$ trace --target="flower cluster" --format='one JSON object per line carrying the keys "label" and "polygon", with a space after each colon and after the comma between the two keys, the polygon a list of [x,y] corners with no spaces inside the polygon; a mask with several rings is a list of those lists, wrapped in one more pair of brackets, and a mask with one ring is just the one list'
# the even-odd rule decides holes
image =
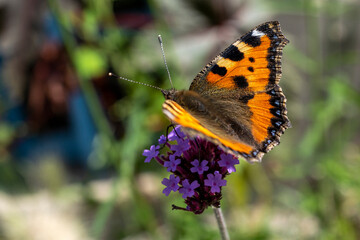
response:
{"label": "flower cluster", "polygon": [[[216,145],[201,138],[190,139],[181,131],[181,127],[177,126],[168,136],[168,142],[163,134],[158,141],[159,145],[152,145],[149,150],[144,150],[143,155],[146,157],[145,162],[150,162],[153,158],[168,170],[172,174],[167,178],[163,179],[162,184],[166,186],[163,192],[167,197],[172,192],[179,192],[185,200],[187,207],[184,208],[173,205],[173,209],[180,209],[190,211],[200,215],[208,206],[220,207],[221,187],[226,185],[225,177],[230,173],[236,171],[234,165],[239,163],[239,160],[231,154],[226,153]],[[166,154],[160,154],[160,145],[168,147]]]}

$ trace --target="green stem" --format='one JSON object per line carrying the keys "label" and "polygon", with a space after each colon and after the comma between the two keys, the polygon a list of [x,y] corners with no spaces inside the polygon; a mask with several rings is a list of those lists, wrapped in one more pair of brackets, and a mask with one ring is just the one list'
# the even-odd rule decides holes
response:
{"label": "green stem", "polygon": [[221,239],[224,240],[230,240],[229,233],[228,233],[224,217],[222,213],[222,211],[220,207],[214,207],[213,205],[212,209],[213,208],[215,215],[219,228],[220,233],[221,235]]}

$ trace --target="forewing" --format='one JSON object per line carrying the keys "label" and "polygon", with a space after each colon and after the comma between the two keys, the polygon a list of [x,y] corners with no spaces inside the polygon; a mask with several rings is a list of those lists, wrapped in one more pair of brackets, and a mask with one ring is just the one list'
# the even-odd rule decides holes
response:
{"label": "forewing", "polygon": [[289,42],[282,34],[278,21],[264,23],[253,29],[236,41],[226,49],[204,68],[195,78],[190,87],[190,90],[195,91],[205,98],[212,99],[223,104],[223,109],[237,109],[237,106],[250,112],[246,118],[241,114],[245,111],[233,111],[230,115],[233,122],[248,122],[252,136],[256,143],[256,147],[248,151],[239,151],[230,144],[221,143],[229,148],[238,152],[248,160],[252,161],[257,160],[261,160],[262,155],[270,150],[280,142],[280,137],[286,128],[290,127],[290,123],[287,116],[286,104],[286,99],[278,83],[281,77],[281,60],[283,47]]}

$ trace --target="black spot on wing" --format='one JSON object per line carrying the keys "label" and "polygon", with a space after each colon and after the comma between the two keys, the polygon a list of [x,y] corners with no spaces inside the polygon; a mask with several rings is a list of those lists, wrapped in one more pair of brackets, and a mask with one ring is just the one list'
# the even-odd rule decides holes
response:
{"label": "black spot on wing", "polygon": [[248,87],[248,83],[246,78],[244,78],[246,77],[241,75],[239,76],[233,76],[233,80],[237,87],[241,88],[245,88]]}
{"label": "black spot on wing", "polygon": [[276,108],[281,108],[285,102],[285,97],[275,89],[272,89],[267,92],[271,97],[270,100],[270,104]]}
{"label": "black spot on wing", "polygon": [[248,45],[252,47],[256,47],[261,45],[261,41],[259,36],[252,36],[252,31],[242,37],[241,40]]}
{"label": "black spot on wing", "polygon": [[251,155],[241,152],[241,155],[246,159],[250,159],[251,157]]}
{"label": "black spot on wing", "polygon": [[282,109],[279,107],[274,107],[276,108],[271,108],[270,111],[275,117],[282,118]]}
{"label": "black spot on wing", "polygon": [[273,97],[278,95],[278,91],[277,90],[273,88],[274,89],[272,89],[268,91],[267,90],[267,94],[268,94]]}
{"label": "black spot on wing", "polygon": [[249,61],[251,62],[255,62],[255,59],[253,57],[249,57]]}
{"label": "black spot on wing", "polygon": [[250,72],[254,72],[254,68],[252,67],[248,67],[248,69]]}
{"label": "black spot on wing", "polygon": [[268,146],[274,141],[272,139],[275,139],[273,138],[271,139],[267,139],[263,142],[263,149],[262,147],[261,151],[265,152],[269,152],[267,150]]}
{"label": "black spot on wing", "polygon": [[271,118],[271,122],[274,128],[278,130],[279,131],[282,129],[280,128],[285,122],[281,119],[274,117],[275,118]]}
{"label": "black spot on wing", "polygon": [[243,104],[247,104],[249,100],[253,99],[254,98],[254,94],[250,94],[252,95],[248,95],[242,96],[239,98],[240,102],[245,103]]}
{"label": "black spot on wing", "polygon": [[271,127],[270,127],[268,129],[268,134],[272,137],[274,138],[277,137],[277,132],[278,132],[275,128]]}
{"label": "black spot on wing", "polygon": [[259,154],[259,150],[255,150],[251,152],[252,156],[255,157]]}
{"label": "black spot on wing", "polygon": [[264,24],[260,26],[258,26],[256,30],[264,33],[269,36],[269,37],[273,39],[277,39],[278,37],[274,31],[269,25],[268,23],[266,24]]}
{"label": "black spot on wing", "polygon": [[211,72],[215,74],[217,74],[221,76],[225,76],[227,72],[227,71],[226,67],[220,67],[220,66],[216,64],[211,68]]}
{"label": "black spot on wing", "polygon": [[232,45],[226,49],[222,54],[221,56],[224,58],[231,59],[229,60],[235,61],[239,61],[243,59],[244,57],[244,53],[241,52],[236,46]]}
{"label": "black spot on wing", "polygon": [[271,84],[272,85],[276,83],[276,72],[272,71],[271,71],[269,75],[269,84]]}

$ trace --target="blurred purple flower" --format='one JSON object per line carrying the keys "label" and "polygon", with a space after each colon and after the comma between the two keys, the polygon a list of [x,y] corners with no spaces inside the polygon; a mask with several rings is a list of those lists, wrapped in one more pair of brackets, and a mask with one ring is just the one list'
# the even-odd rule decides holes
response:
{"label": "blurred purple flower", "polygon": [[166,186],[166,187],[163,191],[163,193],[167,196],[169,195],[171,191],[172,191],[176,192],[179,188],[179,186],[180,178],[172,174],[173,175],[170,175],[169,179],[164,178],[162,182],[162,184]]}
{"label": "blurred purple flower", "polygon": [[158,141],[159,144],[162,145],[166,143],[166,137],[163,135],[161,135]]}
{"label": "blurred purple flower", "polygon": [[226,167],[229,173],[236,172],[235,166],[233,165],[238,164],[239,164],[239,161],[234,155],[230,154],[226,154],[224,153],[220,155],[221,160],[219,161],[218,162],[219,166],[222,167]]}
{"label": "blurred purple flower", "polygon": [[159,149],[159,146],[152,145],[150,148],[150,150],[144,149],[146,150],[144,150],[142,155],[145,156],[146,156],[146,158],[144,162],[147,163],[151,161],[151,159],[157,157],[159,153],[159,151],[155,151]]}
{"label": "blurred purple flower", "polygon": [[189,197],[192,197],[195,193],[194,189],[198,188],[200,185],[197,180],[194,181],[190,184],[188,180],[189,179],[185,179],[182,183],[183,187],[179,189],[179,192],[184,195],[181,196],[185,199]]}
{"label": "blurred purple flower", "polygon": [[217,171],[216,170],[214,174],[211,174],[211,173],[207,175],[208,179],[205,179],[204,183],[206,187],[207,186],[211,187],[211,190],[209,190],[213,193],[216,193],[221,191],[220,188],[221,186],[225,186],[227,182],[227,181],[222,179],[222,175]]}
{"label": "blurred purple flower", "polygon": [[208,161],[204,160],[199,165],[199,160],[196,159],[190,163],[195,167],[193,167],[189,170],[193,173],[197,172],[199,174],[204,174],[202,173],[206,171],[210,168],[207,165]]}

